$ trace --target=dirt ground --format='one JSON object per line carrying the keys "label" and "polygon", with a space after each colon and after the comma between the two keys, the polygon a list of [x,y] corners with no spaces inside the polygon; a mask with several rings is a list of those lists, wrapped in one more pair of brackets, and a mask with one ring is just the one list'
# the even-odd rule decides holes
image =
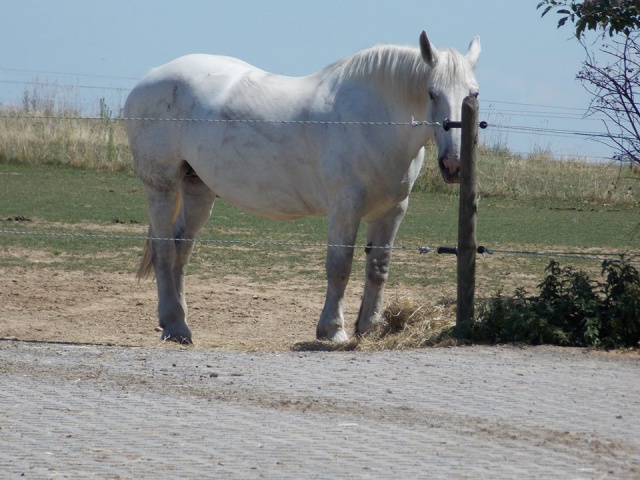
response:
{"label": "dirt ground", "polygon": [[[33,341],[144,346],[157,345],[160,334],[157,330],[156,286],[152,280],[137,282],[132,274],[97,274],[48,268],[29,269],[19,268],[0,268],[0,338],[13,338]],[[196,348],[218,348],[249,351],[269,351],[289,349],[297,343],[314,340],[316,323],[323,305],[322,285],[303,285],[256,283],[239,276],[203,280],[191,275],[188,279],[187,292],[191,327]],[[348,331],[352,331],[359,306],[361,286],[354,282],[345,300],[345,313]]]}
{"label": "dirt ground", "polygon": [[[157,298],[155,280],[137,281],[132,267],[128,273],[98,273],[65,268],[63,259],[50,252],[13,248],[0,251],[0,256],[26,257],[35,268],[8,266],[0,267],[0,338],[39,342],[128,346],[157,346],[161,343],[157,320]],[[232,350],[250,352],[270,352],[288,350],[314,341],[316,326],[323,304],[326,285],[319,264],[317,275],[296,275],[276,281],[271,278],[261,281],[231,271],[203,278],[195,274],[188,275],[186,287],[190,326],[195,348]],[[408,303],[419,307],[433,325],[445,326],[455,321],[455,283],[432,287],[405,284],[388,285],[385,293],[386,303]],[[345,295],[344,310],[347,333],[352,333],[360,304],[364,280],[360,274],[353,272]],[[493,275],[501,271],[505,284],[532,285],[531,275],[520,273],[517,268],[508,273],[494,267]],[[450,259],[434,257],[429,268],[451,268]],[[108,233],[132,234],[131,226],[116,225],[109,228]],[[404,252],[396,252],[394,266],[400,269],[403,262],[412,261]],[[477,278],[477,285],[489,283],[481,273]],[[491,258],[482,260],[485,267],[496,262]],[[142,226],[132,233],[143,234]],[[485,285],[484,291],[493,291]]]}
{"label": "dirt ground", "polygon": [[[206,280],[190,275],[187,288],[194,347],[162,346],[156,326],[156,293],[154,281],[137,282],[132,273],[94,273],[56,268],[45,255],[39,268],[0,267],[0,361],[3,386],[0,399],[0,470],[16,477],[37,478],[100,476],[106,478],[155,478],[169,475],[191,478],[339,478],[422,478],[427,471],[430,478],[638,478],[640,455],[638,444],[638,353],[602,353],[582,349],[498,347],[441,348],[396,352],[291,352],[293,346],[315,340],[315,326],[322,307],[324,281],[259,283],[238,275]],[[348,330],[352,331],[362,292],[361,279],[353,277],[344,303]],[[401,292],[425,298],[417,288],[401,286],[387,290],[388,299]]]}

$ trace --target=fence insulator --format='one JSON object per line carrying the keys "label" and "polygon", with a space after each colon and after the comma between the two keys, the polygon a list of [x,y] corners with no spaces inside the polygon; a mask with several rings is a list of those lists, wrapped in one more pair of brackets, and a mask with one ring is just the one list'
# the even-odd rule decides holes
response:
{"label": "fence insulator", "polygon": [[443,127],[445,131],[449,131],[452,128],[461,128],[462,126],[462,122],[460,121],[452,121],[448,119],[445,119],[443,123]]}
{"label": "fence insulator", "polygon": [[440,254],[452,254],[457,256],[458,252],[458,248],[456,247],[445,247],[441,246],[437,248],[437,253]]}
{"label": "fence insulator", "polygon": [[[457,256],[458,252],[458,247],[447,247],[441,246],[436,249],[438,254],[452,254]],[[490,255],[494,253],[493,251],[484,246],[478,246],[476,250],[477,254],[488,254]]]}
{"label": "fence insulator", "polygon": [[[443,130],[448,131],[453,128],[462,128],[462,122],[460,121],[452,121],[448,119],[445,119],[442,125],[443,125]],[[478,124],[481,129],[486,129],[489,125],[487,121],[482,121]]]}

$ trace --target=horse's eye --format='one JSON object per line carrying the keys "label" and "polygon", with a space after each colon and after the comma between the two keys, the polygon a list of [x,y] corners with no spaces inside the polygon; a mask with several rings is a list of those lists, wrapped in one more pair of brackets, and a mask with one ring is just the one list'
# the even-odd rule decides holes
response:
{"label": "horse's eye", "polygon": [[429,97],[431,101],[435,101],[435,97],[433,93],[434,92],[429,91]]}

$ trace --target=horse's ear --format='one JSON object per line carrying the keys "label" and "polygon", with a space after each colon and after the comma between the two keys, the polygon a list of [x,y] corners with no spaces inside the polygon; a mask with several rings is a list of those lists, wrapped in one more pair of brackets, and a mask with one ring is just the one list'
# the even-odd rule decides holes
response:
{"label": "horse's ear", "polygon": [[420,36],[420,47],[423,60],[428,64],[432,65],[436,63],[438,57],[438,53],[434,46],[432,45],[427,36],[425,31],[423,31]]}
{"label": "horse's ear", "polygon": [[475,36],[469,45],[469,49],[466,55],[467,59],[473,68],[475,68],[481,51],[480,38],[479,36]]}

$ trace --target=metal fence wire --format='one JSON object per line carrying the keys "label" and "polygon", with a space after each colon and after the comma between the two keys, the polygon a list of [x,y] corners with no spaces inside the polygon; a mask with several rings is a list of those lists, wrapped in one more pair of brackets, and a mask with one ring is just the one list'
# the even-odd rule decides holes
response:
{"label": "metal fence wire", "polygon": [[[384,126],[409,126],[413,127],[426,126],[442,127],[448,131],[448,118],[442,121],[432,122],[416,119],[412,117],[410,121],[377,121],[355,120],[298,120],[276,119],[226,119],[151,117],[120,117],[100,116],[32,114],[17,112],[0,112],[0,119],[15,120],[38,120],[119,122],[132,121],[151,122],[155,121],[162,122],[173,122],[227,124],[241,123],[250,124],[335,125]],[[620,140],[632,140],[632,137],[620,134],[616,135],[610,132],[570,130],[557,128],[524,126],[505,123],[490,123],[483,121],[478,124],[482,130],[490,126],[494,131],[510,131],[540,135],[546,135],[566,137],[592,138],[594,139],[615,137]]]}
{"label": "metal fence wire", "polygon": [[238,123],[245,124],[274,124],[323,125],[350,125],[373,126],[443,126],[444,122],[431,122],[424,120],[417,120],[412,117],[411,121],[402,122],[388,121],[363,121],[355,120],[351,121],[311,120],[262,119],[219,119],[197,118],[178,118],[128,117],[122,117],[110,118],[86,116],[61,115],[63,116],[49,115],[5,114],[0,114],[0,118],[5,119],[52,120],[116,122],[129,121],[151,122],[155,121],[162,122],[210,123],[229,124]]}
{"label": "metal fence wire", "polygon": [[[388,249],[414,252],[422,254],[434,251],[438,253],[456,253],[456,247],[401,246],[346,245],[319,243],[238,240],[226,239],[202,239],[160,238],[137,235],[124,235],[97,233],[48,232],[31,230],[0,229],[0,235],[68,238],[72,240],[86,240],[99,239],[137,241],[178,241],[193,242],[204,245],[221,246],[242,245],[254,248],[275,247],[306,248],[333,248],[370,249]],[[422,126],[441,127],[447,130],[451,128],[459,128],[458,122],[452,122],[447,119],[441,122],[433,122],[413,119],[404,122],[378,121],[287,120],[271,119],[217,119],[195,118],[105,117],[73,115],[47,115],[4,112],[0,112],[0,119],[11,120],[84,121],[114,122],[133,121],[150,122],[154,121],[165,122],[187,122],[221,124],[244,123],[248,124],[347,125],[372,126],[403,126],[418,127]],[[483,254],[525,255],[533,256],[563,257],[600,260],[612,257],[625,257],[633,261],[640,256],[640,252],[614,252],[541,251],[515,250],[480,247],[478,253]],[[479,124],[480,129],[485,129],[489,126],[497,130],[525,131],[531,133],[539,133],[598,138],[606,135],[600,132],[575,131],[501,124],[490,124],[482,120]]]}
{"label": "metal fence wire", "polygon": [[[71,240],[88,241],[100,239],[119,241],[157,241],[188,242],[208,246],[227,247],[237,245],[258,249],[285,247],[293,249],[314,249],[345,248],[357,250],[363,250],[367,253],[372,249],[383,249],[424,254],[434,252],[439,255],[444,254],[457,254],[457,246],[429,246],[407,245],[380,246],[357,244],[352,245],[321,243],[277,241],[256,241],[237,239],[223,239],[201,238],[196,239],[152,237],[141,235],[131,235],[96,233],[54,232],[48,232],[32,230],[22,230],[0,229],[0,235],[23,237],[41,237],[64,238]],[[493,255],[497,254],[519,256],[535,256],[569,258],[600,261],[609,258],[619,258],[623,257],[632,262],[640,262],[640,251],[612,252],[590,252],[535,250],[490,248],[480,245],[477,249],[477,253],[481,255]]]}

